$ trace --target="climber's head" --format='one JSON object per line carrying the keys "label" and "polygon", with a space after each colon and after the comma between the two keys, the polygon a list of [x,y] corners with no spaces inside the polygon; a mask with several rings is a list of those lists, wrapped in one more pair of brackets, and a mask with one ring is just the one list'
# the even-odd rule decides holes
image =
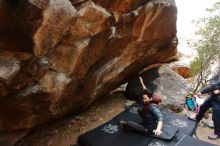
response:
{"label": "climber's head", "polygon": [[143,103],[145,104],[150,102],[159,103],[162,101],[161,97],[159,96],[155,96],[154,94],[154,97],[152,93],[149,89],[145,89],[144,91],[143,98]]}

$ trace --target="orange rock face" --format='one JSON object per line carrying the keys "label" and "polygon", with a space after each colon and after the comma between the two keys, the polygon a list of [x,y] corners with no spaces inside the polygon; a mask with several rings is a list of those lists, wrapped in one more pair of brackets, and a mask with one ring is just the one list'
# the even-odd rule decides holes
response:
{"label": "orange rock face", "polygon": [[181,76],[186,79],[192,77],[191,69],[188,67],[176,67],[171,70],[173,70]]}
{"label": "orange rock face", "polygon": [[29,128],[60,117],[72,112],[78,112],[92,103],[96,98],[106,94],[113,90],[144,68],[155,64],[169,62],[176,54],[176,18],[177,10],[174,0],[151,1],[143,0],[95,0],[91,1],[83,0],[19,0],[15,2],[11,0],[0,1],[0,130],[11,130]]}

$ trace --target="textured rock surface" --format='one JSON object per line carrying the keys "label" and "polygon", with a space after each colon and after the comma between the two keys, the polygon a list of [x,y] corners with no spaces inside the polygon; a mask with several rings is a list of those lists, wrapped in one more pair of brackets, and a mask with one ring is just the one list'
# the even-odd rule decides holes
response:
{"label": "textured rock surface", "polygon": [[189,67],[185,66],[186,67],[182,66],[176,66],[171,69],[174,71],[184,78],[187,78],[185,79],[192,77],[191,70]]}
{"label": "textured rock surface", "polygon": [[83,0],[20,0],[15,1],[11,0],[2,0],[0,3],[0,131],[30,128],[39,124],[58,118],[71,112],[77,112],[88,106],[98,97],[106,94],[125,82],[135,74],[144,68],[154,64],[167,62],[173,59],[176,54],[176,17],[177,9],[173,0],[156,0],[152,1],[142,0],[95,0],[91,1]]}
{"label": "textured rock surface", "polygon": [[182,54],[178,53],[177,57],[178,56],[179,56],[178,60],[167,65],[168,67],[184,78],[187,79],[192,77],[192,71],[191,73],[190,63],[192,60],[192,56],[193,55],[189,56]]}
{"label": "textured rock surface", "polygon": [[190,87],[187,81],[179,75],[167,68],[163,67],[161,67],[158,71],[160,77],[154,80],[153,82],[157,87],[154,93],[162,97],[163,97],[163,102],[164,104],[173,105],[177,105],[184,104],[185,102],[185,94],[189,91]]}
{"label": "textured rock surface", "polygon": [[[156,67],[158,68],[153,68],[142,73],[141,75],[147,88],[151,90],[153,94],[158,95],[162,97],[163,101],[162,103],[165,105],[177,106],[181,105],[185,103],[185,94],[189,91],[190,87],[187,81],[179,75],[173,71],[166,67]],[[135,77],[129,81],[128,85],[126,89],[126,96],[129,98],[137,96],[134,94],[138,94],[142,89],[139,78]]]}

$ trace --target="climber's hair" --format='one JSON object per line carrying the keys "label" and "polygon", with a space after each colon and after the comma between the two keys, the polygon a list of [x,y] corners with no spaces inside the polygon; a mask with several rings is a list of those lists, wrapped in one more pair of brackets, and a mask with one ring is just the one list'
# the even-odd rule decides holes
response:
{"label": "climber's hair", "polygon": [[153,93],[148,89],[144,89],[143,94],[145,94],[149,97],[152,97],[153,95]]}

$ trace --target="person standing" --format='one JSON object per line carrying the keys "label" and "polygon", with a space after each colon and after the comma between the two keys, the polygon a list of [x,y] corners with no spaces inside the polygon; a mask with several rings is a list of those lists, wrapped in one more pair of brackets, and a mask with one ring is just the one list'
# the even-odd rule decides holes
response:
{"label": "person standing", "polygon": [[209,108],[211,108],[213,109],[213,113],[212,118],[214,125],[214,130],[213,134],[209,135],[208,138],[212,140],[214,140],[220,138],[220,84],[219,79],[220,79],[219,75],[216,75],[211,81],[211,85],[202,89],[201,91],[196,94],[200,97],[203,94],[211,93],[210,94],[209,98],[208,96],[205,102],[201,105],[200,110],[196,116],[196,122],[200,122],[200,121],[204,116],[206,112],[207,112]]}

